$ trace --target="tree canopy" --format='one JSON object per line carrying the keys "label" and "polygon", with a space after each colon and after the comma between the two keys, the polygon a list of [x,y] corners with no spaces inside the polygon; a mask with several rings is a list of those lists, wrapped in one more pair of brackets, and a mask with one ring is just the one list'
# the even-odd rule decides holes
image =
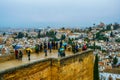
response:
{"label": "tree canopy", "polygon": [[113,64],[116,65],[118,61],[118,59],[119,58],[115,57],[113,59]]}
{"label": "tree canopy", "polygon": [[19,32],[17,36],[17,38],[23,38],[24,37],[24,33],[23,32]]}

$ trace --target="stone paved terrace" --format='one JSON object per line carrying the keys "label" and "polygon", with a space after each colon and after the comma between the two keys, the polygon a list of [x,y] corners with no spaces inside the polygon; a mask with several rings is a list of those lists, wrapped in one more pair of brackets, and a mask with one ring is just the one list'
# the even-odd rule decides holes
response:
{"label": "stone paved terrace", "polygon": [[[48,51],[48,55],[49,56],[45,57],[44,52],[38,53],[40,54],[32,53],[31,55],[31,59],[29,62],[28,59],[27,55],[23,55],[23,57],[22,61],[14,59],[15,60],[11,60],[3,62],[0,63],[0,71],[4,71],[4,70],[12,68],[17,67],[21,65],[28,64],[26,63],[31,63],[35,61],[40,60],[47,58],[58,58],[57,51],[58,50],[53,50],[52,53],[49,53]],[[74,55],[73,54],[72,52],[66,51],[66,56],[70,55]]]}

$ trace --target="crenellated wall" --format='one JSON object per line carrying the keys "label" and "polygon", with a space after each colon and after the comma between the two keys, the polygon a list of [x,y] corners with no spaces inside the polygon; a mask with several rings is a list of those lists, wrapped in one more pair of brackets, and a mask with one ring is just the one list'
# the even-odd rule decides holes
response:
{"label": "crenellated wall", "polygon": [[22,65],[18,67],[3,71],[0,72],[0,78],[1,78],[0,80],[93,80],[93,52],[92,50],[88,50],[83,52],[82,52],[78,54],[73,55],[61,58],[49,58],[42,60],[34,62],[24,65]]}

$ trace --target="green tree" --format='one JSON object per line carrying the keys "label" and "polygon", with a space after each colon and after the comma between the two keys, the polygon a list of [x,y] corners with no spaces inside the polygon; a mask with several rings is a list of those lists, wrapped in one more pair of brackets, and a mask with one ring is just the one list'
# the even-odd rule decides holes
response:
{"label": "green tree", "polygon": [[103,40],[105,41],[110,40],[103,34],[101,33],[105,31],[103,30],[102,30],[96,33],[96,39],[99,40]]}
{"label": "green tree", "polygon": [[25,37],[28,37],[28,33],[26,33]]}
{"label": "green tree", "polygon": [[93,76],[94,80],[99,80],[99,76],[98,63],[98,56],[97,53],[95,57],[94,68],[94,78]]}
{"label": "green tree", "polygon": [[4,36],[7,34],[4,32],[3,35]]}
{"label": "green tree", "polygon": [[106,30],[111,30],[111,25],[113,24],[109,24],[108,26],[107,24]]}
{"label": "green tree", "polygon": [[120,42],[120,38],[114,40],[117,42]]}
{"label": "green tree", "polygon": [[113,65],[116,65],[118,61],[118,59],[119,58],[115,57],[113,59]]}
{"label": "green tree", "polygon": [[116,30],[119,28],[120,28],[119,24],[118,23],[114,23],[114,27],[113,25],[115,31]]}
{"label": "green tree", "polygon": [[100,32],[97,32],[96,34],[96,38],[97,40],[100,36]]}
{"label": "green tree", "polygon": [[19,32],[17,36],[17,38],[23,38],[24,37],[24,33],[23,32]]}
{"label": "green tree", "polygon": [[28,39],[31,39],[33,37],[29,36],[28,35]]}
{"label": "green tree", "polygon": [[84,41],[87,41],[89,44],[90,40],[87,36],[85,39],[84,37]]}
{"label": "green tree", "polygon": [[93,30],[92,29],[92,27],[89,27],[89,31]]}
{"label": "green tree", "polygon": [[54,38],[52,37],[55,37],[56,33],[56,31],[55,33],[52,29],[51,31],[46,32],[46,36]]}
{"label": "green tree", "polygon": [[65,30],[65,28],[63,27],[60,29]]}

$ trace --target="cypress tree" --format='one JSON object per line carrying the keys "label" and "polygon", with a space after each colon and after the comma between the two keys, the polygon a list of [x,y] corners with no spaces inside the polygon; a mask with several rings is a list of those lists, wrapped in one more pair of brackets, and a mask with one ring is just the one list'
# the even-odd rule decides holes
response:
{"label": "cypress tree", "polygon": [[95,57],[94,68],[94,78],[93,76],[94,79],[92,80],[99,80],[99,76],[98,63],[98,56],[97,53]]}
{"label": "cypress tree", "polygon": [[94,47],[94,51],[96,49],[96,45],[94,41],[94,46],[93,44]]}

